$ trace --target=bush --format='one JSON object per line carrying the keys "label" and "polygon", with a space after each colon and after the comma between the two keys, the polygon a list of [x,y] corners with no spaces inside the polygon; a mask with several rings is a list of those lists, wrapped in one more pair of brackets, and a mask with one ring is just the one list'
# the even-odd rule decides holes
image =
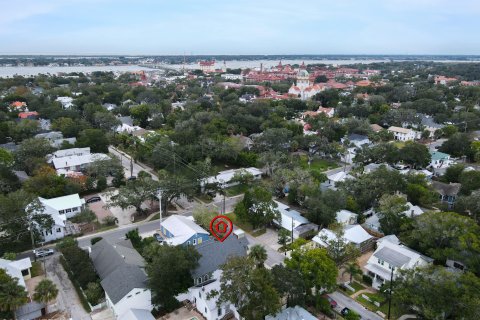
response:
{"label": "bush", "polygon": [[72,222],[77,223],[88,223],[96,219],[97,218],[94,212],[88,209],[85,209],[75,216],[70,219]]}
{"label": "bush", "polygon": [[362,279],[364,283],[369,284],[367,285],[372,286],[373,280],[370,276],[366,275],[362,275]]}
{"label": "bush", "polygon": [[112,226],[116,224],[118,221],[119,220],[115,217],[111,216],[109,216],[105,217],[102,221],[102,223],[108,226]]}
{"label": "bush", "polygon": [[315,306],[317,310],[330,317],[333,314],[332,309],[330,303],[327,298],[326,298],[322,296],[318,296],[316,300]]}
{"label": "bush", "polygon": [[63,253],[63,249],[64,250],[67,248],[78,245],[76,240],[72,237],[66,237],[62,239],[62,241],[56,244],[56,248]]}
{"label": "bush", "polygon": [[105,177],[100,177],[97,181],[96,185],[96,189],[99,191],[102,191],[106,189],[107,187],[107,181]]}
{"label": "bush", "polygon": [[100,285],[96,282],[91,282],[89,283],[88,283],[87,287],[84,291],[88,301],[92,306],[97,305],[104,296],[104,293]]}
{"label": "bush", "polygon": [[92,246],[96,243],[102,240],[104,238],[100,237],[95,237],[90,240],[92,241],[90,241]]}

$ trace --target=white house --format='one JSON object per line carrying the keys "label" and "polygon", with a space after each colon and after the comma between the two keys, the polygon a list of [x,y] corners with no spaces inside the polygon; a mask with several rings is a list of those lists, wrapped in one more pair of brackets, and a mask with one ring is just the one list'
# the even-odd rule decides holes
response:
{"label": "white house", "polygon": [[446,168],[450,166],[453,162],[453,160],[451,160],[450,155],[442,152],[436,151],[430,151],[431,158],[431,162],[429,166],[430,167],[435,169]]}
{"label": "white house", "polygon": [[123,117],[118,117],[118,121],[119,119],[121,123],[116,129],[116,132],[122,132],[131,133],[138,130],[142,129],[142,128],[133,124],[133,119],[129,116],[125,116]]}
{"label": "white house", "polygon": [[188,217],[177,215],[173,215],[165,219],[161,224],[161,233],[164,235],[166,243],[173,246],[180,245],[192,245],[194,246],[199,245],[206,241],[210,241],[210,233],[198,225],[193,221],[193,217]]}
{"label": "white house", "polygon": [[[366,219],[363,225],[366,229],[370,230],[375,232],[382,233],[379,220],[380,218],[377,212],[375,212],[372,208],[364,213],[364,215]],[[424,213],[424,210],[422,209],[418,206],[414,205],[410,202],[406,203],[407,208],[403,213],[405,216],[413,218],[418,216]]]}
{"label": "white house", "polygon": [[73,98],[71,97],[66,96],[62,97],[58,97],[55,101],[60,102],[63,108],[65,109],[69,109],[73,106],[74,106],[73,102]]}
{"label": "white house", "polygon": [[420,132],[414,131],[415,130],[399,127],[392,126],[387,129],[388,131],[393,133],[395,140],[402,141],[412,141],[419,138],[421,134]]}
{"label": "white house", "polygon": [[[0,269],[4,269],[10,277],[18,279],[18,284],[23,287],[26,292],[27,290],[27,286],[25,280],[31,279],[31,269],[32,265],[29,257],[16,261],[12,261],[0,258]],[[30,301],[15,310],[15,319],[23,320],[32,319],[36,319],[44,314],[45,310],[46,304],[42,303],[38,303],[34,301]],[[32,297],[30,291],[29,293],[30,300]]]}
{"label": "white house", "polygon": [[90,249],[90,256],[96,271],[101,280],[101,285],[105,292],[107,305],[112,309],[116,319],[131,320],[153,319],[149,316],[146,316],[153,308],[151,301],[151,292],[147,285],[147,276],[144,269],[145,263],[142,257],[133,247],[130,240],[124,240],[112,245],[104,239],[93,245]]}
{"label": "white house", "polygon": [[380,239],[377,243],[377,248],[374,253],[369,259],[365,267],[367,273],[373,280],[372,287],[378,290],[385,281],[390,281],[392,276],[394,280],[398,274],[399,270],[411,269],[429,266],[434,260],[425,256],[401,244],[396,237],[389,237],[391,236]]}
{"label": "white house", "polygon": [[202,181],[202,188],[206,184],[213,184],[217,183],[223,188],[227,188],[239,184],[239,182],[232,180],[236,174],[248,173],[252,175],[255,180],[260,180],[262,175],[262,171],[258,169],[253,167],[248,167],[250,168],[233,169],[222,171],[215,176],[208,177],[203,183]]}
{"label": "white house", "polygon": [[336,221],[343,226],[356,224],[357,222],[358,215],[350,211],[346,210],[341,210],[336,213]]}
{"label": "white house", "polygon": [[228,302],[223,303],[220,305],[217,304],[219,296],[209,297],[209,294],[220,291],[220,283],[222,272],[220,268],[230,257],[242,257],[247,255],[248,245],[248,240],[243,236],[233,233],[224,242],[214,241],[206,242],[195,247],[199,254],[201,255],[196,268],[191,273],[194,280],[194,286],[190,287],[187,292],[177,296],[177,300],[182,301],[188,300],[202,316],[209,320],[229,319],[228,316],[233,316],[237,319],[241,319],[234,305]]}
{"label": "white house", "polygon": [[343,171],[341,171],[328,175],[327,176],[327,181],[323,182],[321,185],[321,189],[330,188],[335,189],[337,184],[337,183],[346,181],[346,180],[350,179],[354,179],[355,178],[348,173]]}
{"label": "white house", "polygon": [[71,148],[73,149],[60,150],[54,153],[54,156],[50,160],[57,171],[57,173],[62,174],[71,171],[77,172],[83,169],[86,169],[90,163],[100,160],[109,160],[110,158],[108,155],[100,153],[90,153],[90,148]]}
{"label": "white house", "polygon": [[[343,228],[343,239],[345,243],[351,243],[355,245],[362,253],[366,252],[372,249],[374,244],[374,237],[367,232],[359,225],[348,225]],[[328,247],[329,242],[338,238],[337,233],[329,229],[323,228],[312,240],[316,245],[318,247]]]}
{"label": "white house", "polygon": [[309,232],[318,230],[318,225],[311,223],[297,211],[292,209],[288,206],[280,202],[273,200],[277,205],[277,209],[280,213],[280,221],[276,220],[272,221],[278,226],[291,232],[293,231],[293,238],[296,239],[303,236]]}
{"label": "white house", "polygon": [[243,75],[241,74],[222,74],[221,77],[226,80],[243,80]]}
{"label": "white house", "polygon": [[49,199],[37,198],[43,207],[41,211],[34,212],[34,214],[48,214],[53,220],[53,224],[50,230],[39,230],[42,235],[45,242],[53,241],[64,237],[71,234],[75,233],[75,229],[71,227],[71,223],[67,221],[67,218],[74,216],[82,210],[85,204],[85,199],[80,199],[78,193],[66,196]]}

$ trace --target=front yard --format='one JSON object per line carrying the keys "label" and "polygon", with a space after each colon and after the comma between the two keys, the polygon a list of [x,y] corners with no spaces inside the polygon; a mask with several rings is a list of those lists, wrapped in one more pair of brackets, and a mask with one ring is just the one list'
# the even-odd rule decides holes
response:
{"label": "front yard", "polygon": [[308,162],[308,158],[306,155],[302,155],[301,157],[300,155],[300,164],[303,169],[308,169],[313,171],[322,172],[333,169],[339,167],[339,166],[336,162],[322,159],[314,159],[310,164],[309,166]]}
{"label": "front yard", "polygon": [[253,230],[252,226],[248,223],[239,220],[235,213],[228,213],[227,215],[230,219],[234,225],[246,232],[255,237],[257,237],[265,233],[266,232],[266,228],[262,228],[255,230]]}
{"label": "front yard", "polygon": [[[388,300],[380,294],[376,293],[364,293],[363,295],[367,296],[369,300],[365,299],[361,294],[355,299],[369,310],[374,312],[379,311],[386,315],[388,314]],[[397,319],[401,315],[400,311],[392,300],[391,311],[391,319]],[[376,302],[380,303],[380,307],[379,307],[372,302]]]}

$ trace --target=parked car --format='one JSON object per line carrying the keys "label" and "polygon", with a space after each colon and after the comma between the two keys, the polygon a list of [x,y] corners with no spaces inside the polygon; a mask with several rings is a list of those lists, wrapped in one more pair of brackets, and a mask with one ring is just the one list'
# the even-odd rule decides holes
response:
{"label": "parked car", "polygon": [[160,243],[162,243],[164,240],[162,236],[158,233],[156,233],[152,236]]}
{"label": "parked car", "polygon": [[128,177],[127,180],[132,181],[132,180],[136,180],[138,178],[135,176],[130,176],[132,177]]}
{"label": "parked car", "polygon": [[323,295],[323,297],[327,299],[329,301],[331,308],[333,308],[337,307],[337,302],[329,296],[327,295]]}
{"label": "parked car", "polygon": [[101,201],[101,198],[98,196],[94,196],[86,200],[86,203],[92,203],[96,202]]}
{"label": "parked car", "polygon": [[346,316],[350,311],[350,309],[346,307],[341,310],[341,315]]}
{"label": "parked car", "polygon": [[56,252],[55,251],[54,249],[35,249],[37,250],[33,250],[33,252],[37,258],[43,257],[47,256],[52,255]]}

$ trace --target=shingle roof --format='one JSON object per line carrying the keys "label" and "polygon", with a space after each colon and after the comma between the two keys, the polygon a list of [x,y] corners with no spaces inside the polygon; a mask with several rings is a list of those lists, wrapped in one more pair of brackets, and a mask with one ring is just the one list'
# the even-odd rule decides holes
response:
{"label": "shingle roof", "polygon": [[177,215],[172,215],[160,224],[176,237],[180,236],[189,238],[197,233],[201,234],[205,234],[209,235],[209,232],[204,229],[195,223],[193,220],[183,216]]}
{"label": "shingle roof", "polygon": [[447,196],[457,195],[460,190],[462,184],[458,183],[450,183],[448,184],[437,181],[432,181],[432,185],[435,190],[442,195]]}
{"label": "shingle roof", "polygon": [[95,269],[101,280],[101,284],[114,304],[119,301],[134,288],[146,288],[147,277],[143,269],[145,262],[138,252],[132,246],[130,240],[124,240],[113,245],[103,239],[93,245],[90,256],[93,262]]}
{"label": "shingle roof", "polygon": [[248,240],[244,237],[238,238],[232,233],[224,242],[214,241],[208,241],[194,247],[201,255],[198,266],[192,273],[192,277],[195,278],[199,277],[219,269],[230,257],[241,256],[246,256],[247,252]]}

